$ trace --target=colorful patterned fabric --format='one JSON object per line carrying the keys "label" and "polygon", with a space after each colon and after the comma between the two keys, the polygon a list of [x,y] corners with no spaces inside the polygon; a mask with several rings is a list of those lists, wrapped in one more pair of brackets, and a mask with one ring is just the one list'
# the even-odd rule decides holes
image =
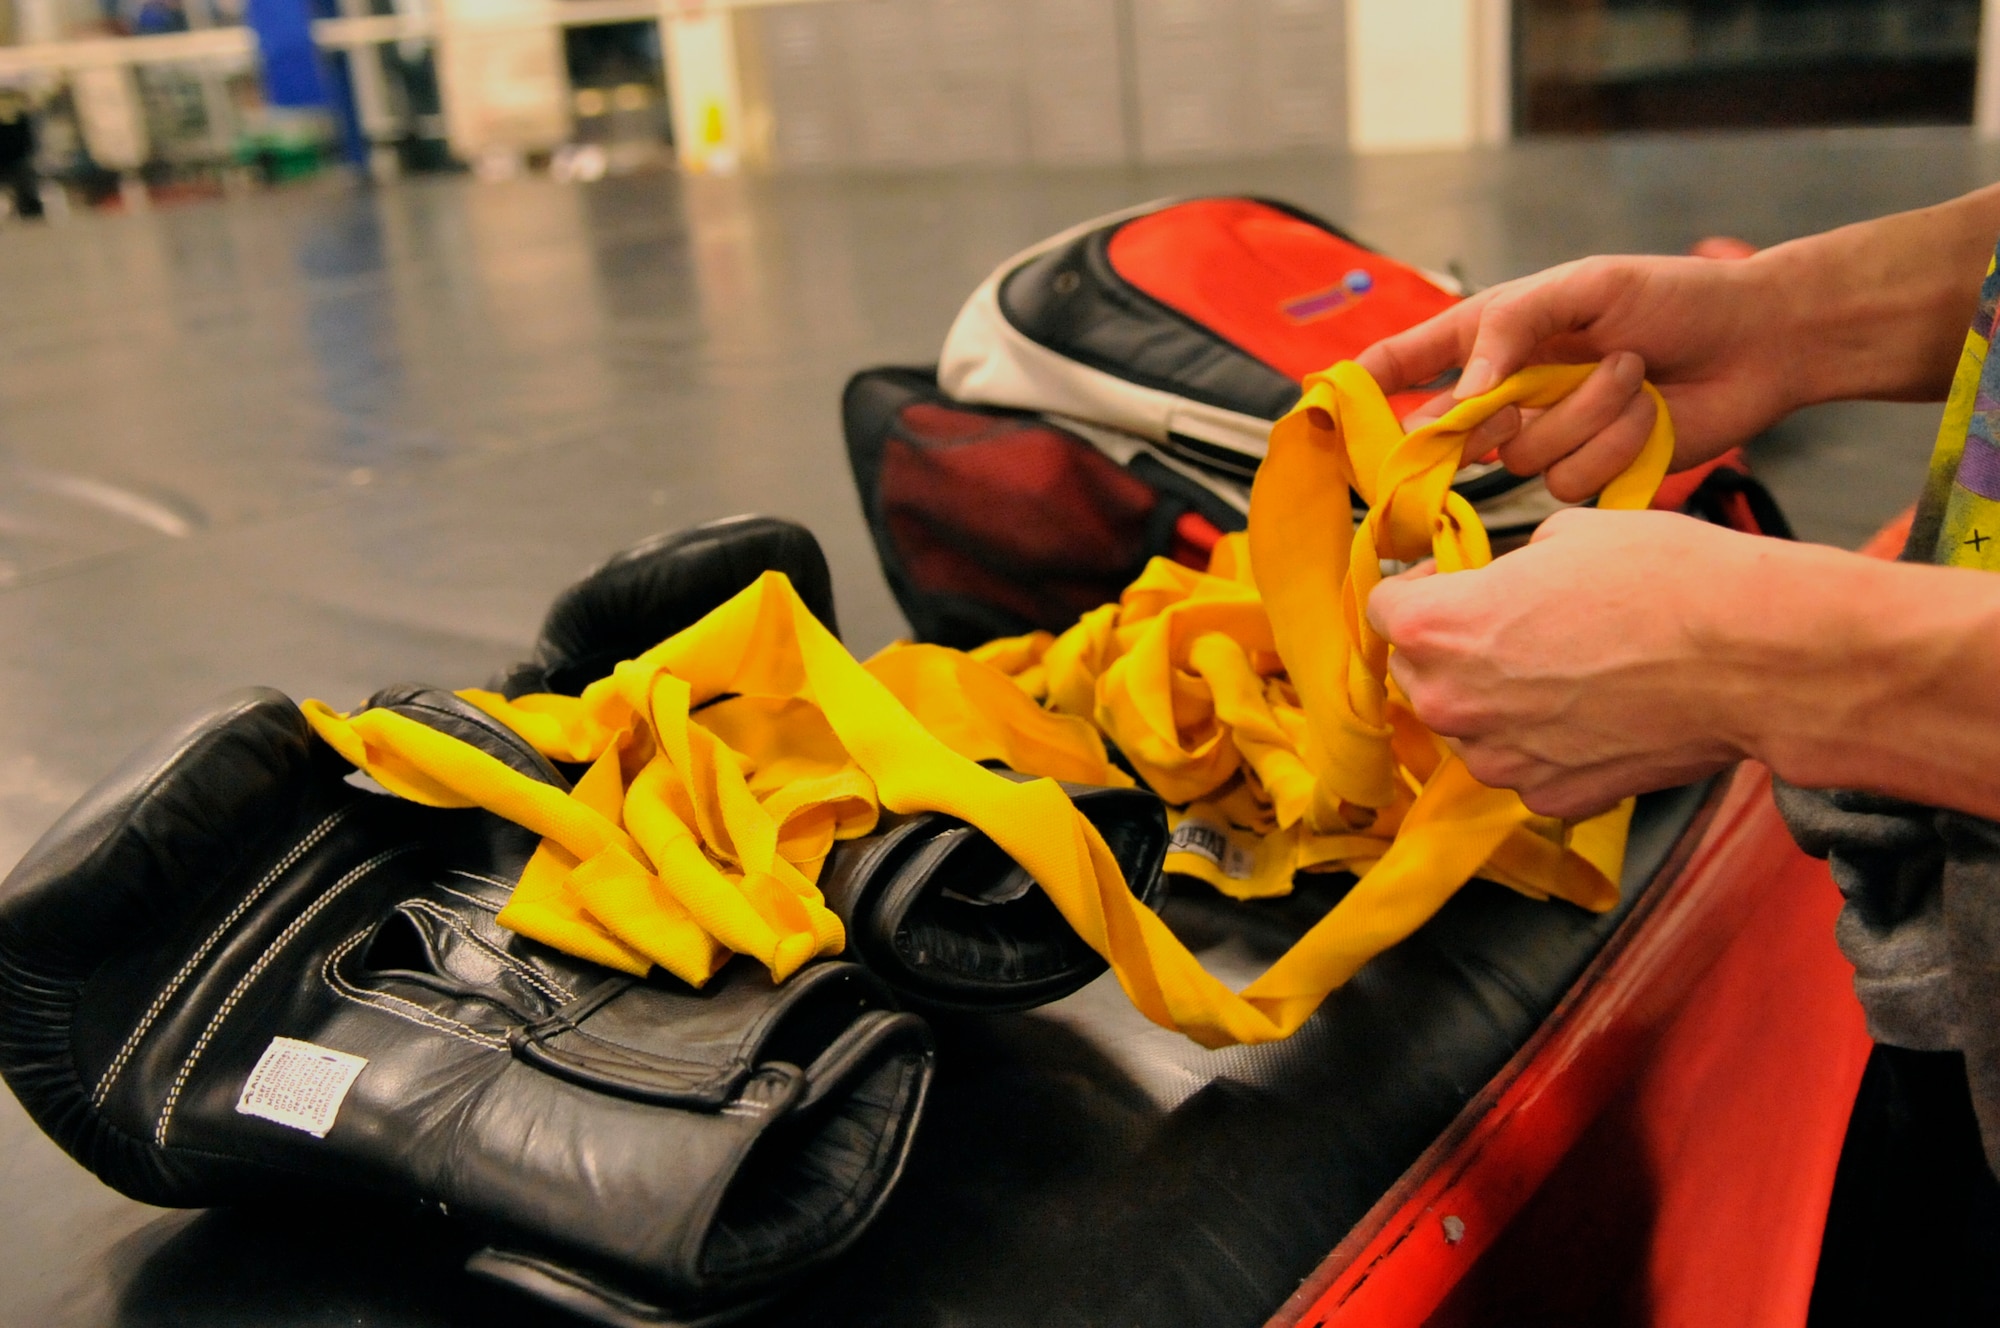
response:
{"label": "colorful patterned fabric", "polygon": [[[1855,990],[1867,1017],[1868,1033],[1880,1044],[1910,1052],[1961,1053],[1988,1166],[2000,1172],[2000,977],[1989,958],[2000,949],[2000,823],[1857,790],[1801,790],[1779,783],[1778,804],[1794,835],[1810,854],[1827,857],[1847,902],[1836,925],[1836,940],[1856,971]],[[1988,355],[2000,313],[2000,253],[1996,253],[1982,285],[1979,307],[1964,343],[1927,480],[1903,555],[1909,561],[2000,571],[2000,366]]]}
{"label": "colorful patterned fabric", "polygon": [[2000,253],[1995,253],[1982,286],[1980,304],[1965,342],[1905,555],[1906,559],[2000,571],[2000,365],[1988,358],[2000,304]]}

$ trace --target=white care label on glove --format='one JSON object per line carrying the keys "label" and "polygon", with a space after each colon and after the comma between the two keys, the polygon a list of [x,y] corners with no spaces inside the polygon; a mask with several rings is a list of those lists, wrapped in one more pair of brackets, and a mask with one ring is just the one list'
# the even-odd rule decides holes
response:
{"label": "white care label on glove", "polygon": [[1219,869],[1223,875],[1233,880],[1246,880],[1254,873],[1255,861],[1253,854],[1233,844],[1224,828],[1192,817],[1182,819],[1171,835],[1167,848],[1168,855],[1191,854],[1205,859]]}
{"label": "white care label on glove", "polygon": [[261,1118],[323,1138],[328,1133],[351,1086],[368,1063],[367,1059],[298,1040],[276,1037],[260,1057],[243,1088],[236,1110],[241,1114]]}

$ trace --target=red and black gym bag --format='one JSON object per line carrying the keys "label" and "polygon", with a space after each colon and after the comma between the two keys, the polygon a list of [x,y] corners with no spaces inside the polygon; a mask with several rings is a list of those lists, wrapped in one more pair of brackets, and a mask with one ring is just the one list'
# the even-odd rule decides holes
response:
{"label": "red and black gym bag", "polygon": [[1155,555],[1202,568],[1221,533],[1245,528],[1248,490],[1210,479],[1138,440],[1028,412],[956,403],[943,394],[929,369],[881,368],[855,375],[843,394],[843,421],[857,488],[889,585],[919,640],[963,647],[1040,628],[1060,632],[1088,609],[1116,598]]}
{"label": "red and black gym bag", "polygon": [[[1367,248],[1328,222],[1285,204],[1243,196],[1154,203],[1085,223],[1008,259],[972,294],[948,334],[939,369],[940,385],[957,400],[1052,412],[1127,431],[1237,477],[1248,477],[1264,454],[1269,425],[1296,403],[1301,379],[1446,309],[1460,298],[1456,280],[1421,270]],[[1429,395],[1419,390],[1393,402],[1404,414]]]}
{"label": "red and black gym bag", "polygon": [[[1249,482],[1264,452],[1270,423],[1296,403],[1300,379],[1441,311],[1457,300],[1456,283],[1374,252],[1328,223],[1283,203],[1223,196],[1147,205],[1077,226],[1008,260],[979,287],[951,327],[939,370],[877,369],[855,376],[844,394],[844,425],[857,487],[888,581],[919,639],[964,647],[1035,629],[1062,631],[1087,609],[1115,598],[1154,555],[1201,567],[1219,534],[1245,525]],[[1736,457],[1669,482],[1658,505],[1695,511],[1722,524],[1780,534],[1784,519]],[[1498,547],[1521,541],[1558,506],[1539,478],[1518,478],[1495,462],[1463,468],[1453,486],[1473,504]],[[1418,406],[1440,383],[1391,398],[1400,414]]]}
{"label": "red and black gym bag", "polygon": [[[943,395],[928,369],[882,368],[851,378],[842,401],[846,439],[859,497],[889,586],[918,639],[965,648],[1038,629],[1061,632],[1091,607],[1114,600],[1155,555],[1203,569],[1220,534],[1246,525],[1247,489],[1215,480],[1127,435],[1034,413],[958,403]],[[1790,537],[1785,519],[1736,451],[1703,467],[1668,478],[1654,504],[1741,530]]]}

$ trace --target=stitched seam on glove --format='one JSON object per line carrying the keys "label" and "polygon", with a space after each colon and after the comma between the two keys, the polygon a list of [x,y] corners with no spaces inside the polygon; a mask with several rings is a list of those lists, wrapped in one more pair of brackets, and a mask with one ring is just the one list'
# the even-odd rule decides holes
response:
{"label": "stitched seam on glove", "polygon": [[[449,874],[492,886],[502,891],[511,893],[515,883],[461,869],[453,869]],[[436,887],[474,904],[490,914],[497,914],[503,906],[482,897],[453,889],[447,886],[440,885]]]}
{"label": "stitched seam on glove", "polygon": [[478,1045],[487,1050],[502,1051],[507,1049],[505,1038],[483,1033],[472,1026],[439,1014],[415,1003],[389,993],[368,991],[349,982],[338,974],[336,966],[372,934],[364,930],[352,936],[333,951],[322,964],[322,978],[335,994],[350,1001]]}
{"label": "stitched seam on glove", "polygon": [[694,1076],[704,1081],[742,1073],[752,1065],[748,1057],[739,1055],[721,1063],[687,1058],[656,1050],[641,1050],[588,1031],[577,1023],[564,1019],[549,1034],[534,1039],[554,1054],[560,1054],[563,1048],[551,1045],[557,1039],[573,1039],[593,1043],[613,1054],[606,1058],[613,1062],[644,1069],[664,1065],[699,1072]]}
{"label": "stitched seam on glove", "polygon": [[166,1148],[172,1114],[196,1066],[222,1024],[261,974],[317,915],[355,883],[385,863],[413,851],[418,846],[411,844],[382,852],[353,869],[322,894],[287,926],[237,983],[203,1031],[180,1070],[163,1104],[154,1133],[155,1146]]}
{"label": "stitched seam on glove", "polygon": [[325,819],[287,852],[239,902],[201,944],[155,998],[101,1077],[90,1095],[91,1106],[101,1108],[126,1065],[166,1007],[213,948],[244,914],[306,853],[331,832],[353,809],[343,807]]}
{"label": "stitched seam on glove", "polygon": [[575,999],[575,994],[531,966],[475,932],[449,910],[424,900],[409,900],[402,906],[406,909],[419,911],[446,926],[463,940],[478,949],[515,974],[541,994],[565,1005]]}
{"label": "stitched seam on glove", "polygon": [[[511,962],[525,966],[534,976],[533,980],[550,983],[556,991],[561,992],[565,1003],[576,1000],[576,995],[562,984],[562,980],[534,961],[502,951],[503,955]],[[497,917],[503,906],[489,899],[436,882],[433,888],[480,908],[483,912]],[[514,883],[460,869],[453,869],[449,874],[480,882],[510,893],[514,888]]]}

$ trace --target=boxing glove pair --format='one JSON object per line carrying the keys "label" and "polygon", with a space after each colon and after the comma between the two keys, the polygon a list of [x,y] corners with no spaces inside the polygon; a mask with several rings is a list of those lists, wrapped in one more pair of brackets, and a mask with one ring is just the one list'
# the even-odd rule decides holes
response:
{"label": "boxing glove pair", "polygon": [[[1063,994],[1102,969],[1016,867],[975,831],[941,816],[899,818],[830,858],[824,881],[866,963],[819,962],[775,988],[761,968],[739,959],[698,992],[661,973],[638,981],[501,930],[494,920],[535,846],[533,834],[483,811],[424,808],[374,792],[314,736],[290,699],[262,689],[231,696],[134,756],[61,819],[0,885],[0,1072],[40,1126],[79,1161],[122,1192],[151,1203],[192,1206],[297,1195],[304,1186],[413,1200],[452,1214],[482,1241],[468,1268],[608,1324],[719,1323],[738,1316],[841,1253],[880,1211],[904,1164],[933,1070],[932,1038],[920,1017],[899,1010],[882,977],[935,1004],[1018,1006]],[[772,569],[785,571],[830,626],[831,586],[811,535],[787,524],[752,519],[700,529],[620,555],[558,599],[531,661],[508,676],[510,692],[578,688]],[[565,788],[566,775],[505,727],[445,690],[398,686],[370,700],[467,741],[533,778]],[[1156,881],[1165,836],[1156,802],[1128,790],[1078,790],[1137,883]]]}
{"label": "boxing glove pair", "polygon": [[[0,1071],[42,1129],[105,1182],[142,1201],[187,1207],[298,1195],[314,1187],[415,1200],[453,1214],[486,1242],[471,1268],[610,1323],[721,1321],[837,1255],[881,1208],[905,1159],[932,1071],[929,1031],[859,965],[823,962],[775,988],[756,964],[735,961],[699,992],[663,975],[640,981],[558,953],[496,927],[494,917],[536,845],[534,836],[485,812],[427,809],[358,788],[287,697],[262,689],[232,696],[132,758],[59,822],[0,887]],[[562,776],[505,729],[447,692],[400,688],[373,701],[469,740],[524,773],[560,785]]]}

